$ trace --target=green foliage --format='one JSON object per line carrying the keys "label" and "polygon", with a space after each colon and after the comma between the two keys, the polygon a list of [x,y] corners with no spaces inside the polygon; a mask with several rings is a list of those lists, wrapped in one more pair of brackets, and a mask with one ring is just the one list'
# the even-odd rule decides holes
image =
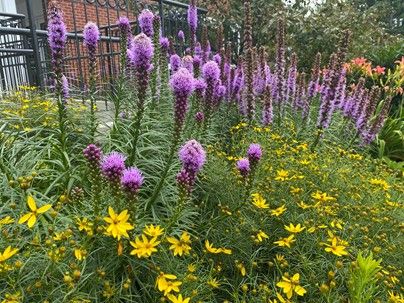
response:
{"label": "green foliage", "polygon": [[377,274],[381,268],[381,259],[377,260],[373,258],[373,254],[371,252],[367,257],[363,257],[362,252],[359,252],[355,263],[351,266],[350,273],[350,277],[348,283],[348,287],[350,294],[350,298],[353,303],[365,303],[373,301],[373,296],[377,289]]}

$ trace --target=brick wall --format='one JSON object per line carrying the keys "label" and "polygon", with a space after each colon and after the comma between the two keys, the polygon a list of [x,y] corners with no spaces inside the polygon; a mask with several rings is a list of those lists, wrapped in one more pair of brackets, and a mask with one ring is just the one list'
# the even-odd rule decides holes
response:
{"label": "brick wall", "polygon": [[[117,7],[110,7],[102,6],[87,2],[86,0],[59,0],[57,2],[64,14],[64,19],[69,33],[81,32],[87,22],[91,21],[96,23],[100,29],[101,35],[105,36],[110,35],[115,36],[119,36],[117,28],[112,29],[102,29],[102,27],[107,27],[115,25],[120,16],[127,16],[131,22],[136,20],[134,14],[127,9],[121,9]],[[66,51],[66,55],[65,74],[71,85],[80,88],[81,83],[87,84],[88,80],[88,65],[87,52],[83,45],[82,40],[72,39],[68,39]],[[107,41],[100,41],[97,56],[97,61],[98,85],[105,85],[110,79],[110,75],[118,72],[119,68],[119,43]]]}

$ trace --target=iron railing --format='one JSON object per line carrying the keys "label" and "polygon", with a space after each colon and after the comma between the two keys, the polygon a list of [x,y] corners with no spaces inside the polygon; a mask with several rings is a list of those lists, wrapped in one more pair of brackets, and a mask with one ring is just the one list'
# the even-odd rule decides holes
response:
{"label": "iron railing", "polygon": [[[116,22],[120,16],[127,16],[132,21],[134,35],[138,32],[136,17],[145,6],[161,16],[163,36],[174,37],[181,28],[187,35],[187,11],[188,5],[173,0],[157,0],[150,2],[146,5],[140,0],[61,0],[57,2],[64,11],[64,17],[69,32],[66,52],[64,73],[68,79],[70,85],[78,91],[85,91],[88,78],[88,58],[82,42],[83,38],[82,31],[85,24],[90,21],[96,22],[100,29],[102,36],[100,40],[97,57],[99,77],[97,77],[100,88],[106,87],[115,76],[119,69],[119,35]],[[26,14],[18,14],[0,13],[0,65],[1,91],[17,89],[18,86],[27,84],[41,87],[45,87],[50,84],[51,72],[49,49],[47,41],[46,22],[46,0],[26,0],[24,6],[19,8]],[[198,8],[199,21],[202,25],[206,20],[206,10]],[[38,7],[43,7],[42,11],[38,15]]]}

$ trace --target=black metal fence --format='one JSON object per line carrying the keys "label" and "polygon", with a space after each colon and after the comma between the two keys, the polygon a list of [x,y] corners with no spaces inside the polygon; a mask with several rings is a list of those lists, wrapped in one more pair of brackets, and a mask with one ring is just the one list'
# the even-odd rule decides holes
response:
{"label": "black metal fence", "polygon": [[[162,20],[162,27],[163,35],[170,37],[175,37],[181,28],[187,34],[187,11],[188,5],[173,0],[157,0],[144,2],[140,0],[61,0],[57,2],[64,12],[64,18],[69,32],[65,60],[65,74],[71,86],[81,91],[85,90],[88,77],[87,58],[82,41],[82,31],[85,24],[89,21],[97,23],[101,32],[98,54],[99,86],[108,85],[119,69],[119,34],[116,22],[120,16],[126,16],[132,21],[134,33],[138,32],[136,17],[142,9],[146,7],[159,14]],[[25,84],[44,87],[49,84],[51,70],[46,28],[47,0],[27,0],[16,10],[22,12],[17,14],[0,13],[0,71],[1,91],[13,90]],[[199,20],[201,24],[206,23],[206,10],[198,8]]]}

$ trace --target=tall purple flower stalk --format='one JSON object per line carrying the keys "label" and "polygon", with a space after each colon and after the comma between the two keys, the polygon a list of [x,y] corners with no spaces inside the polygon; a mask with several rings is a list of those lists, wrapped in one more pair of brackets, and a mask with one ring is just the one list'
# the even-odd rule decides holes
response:
{"label": "tall purple flower stalk", "polygon": [[85,26],[83,32],[84,40],[83,45],[87,48],[89,60],[89,72],[90,76],[89,81],[90,105],[90,132],[91,138],[93,141],[97,125],[95,113],[95,108],[96,74],[96,55],[98,43],[100,36],[99,30],[96,24],[92,22],[88,22]]}
{"label": "tall purple flower stalk", "polygon": [[206,85],[204,105],[205,122],[206,121],[208,122],[211,116],[215,101],[215,90],[219,80],[220,76],[220,70],[218,64],[214,61],[209,61],[203,65],[202,70],[202,76],[205,81]]}
{"label": "tall purple flower stalk", "polygon": [[179,138],[182,129],[185,121],[185,117],[188,109],[188,98],[192,93],[194,89],[194,79],[192,75],[186,68],[181,68],[171,77],[170,82],[171,89],[175,97],[174,109],[175,125],[175,134],[176,138]]}
{"label": "tall purple flower stalk", "polygon": [[244,11],[245,15],[244,26],[244,64],[245,86],[245,91],[244,93],[247,112],[247,119],[249,123],[252,123],[255,108],[254,99],[253,76],[254,68],[253,64],[254,60],[254,54],[252,46],[252,23],[251,6],[251,2],[251,0],[244,1]]}
{"label": "tall purple flower stalk", "polygon": [[197,173],[201,170],[206,161],[206,153],[201,144],[195,140],[190,140],[183,145],[180,149],[178,154],[180,160],[182,164],[182,168],[177,176],[177,182],[180,188],[189,194],[192,190],[194,184],[196,180]]}
{"label": "tall purple flower stalk", "polygon": [[317,124],[317,128],[321,129],[325,129],[329,126],[334,109],[333,99],[332,94],[332,81],[335,76],[336,55],[332,54],[330,59],[330,63],[327,71],[324,77],[322,86],[321,97],[321,101],[318,118]]}
{"label": "tall purple flower stalk", "polygon": [[187,55],[183,57],[182,62],[182,66],[188,70],[191,74],[193,74],[194,64],[194,60],[192,56],[188,55]]}
{"label": "tall purple flower stalk", "polygon": [[162,66],[161,65],[161,50],[158,46],[160,41],[161,25],[160,16],[154,14],[152,22],[154,34],[153,35],[153,45],[155,46],[154,50],[153,63],[153,68],[151,78],[151,93],[153,104],[153,106],[158,102],[160,97],[161,81]]}
{"label": "tall purple flower stalk", "polygon": [[69,90],[69,85],[67,77],[64,74],[62,77],[62,100],[64,104],[66,104],[68,99],[69,99],[70,95]]}
{"label": "tall purple flower stalk", "polygon": [[174,54],[170,56],[170,65],[171,73],[173,74],[177,72],[181,67],[182,66],[182,62],[181,57],[176,54]]}
{"label": "tall purple flower stalk", "polygon": [[196,0],[191,0],[188,8],[187,15],[187,19],[189,28],[190,36],[190,42],[191,54],[194,55],[195,51],[196,34],[198,19],[197,13]]}
{"label": "tall purple flower stalk", "polygon": [[131,48],[132,39],[131,26],[128,18],[126,17],[120,17],[117,22],[118,27],[120,32],[120,50],[121,48],[120,62],[121,76],[123,76],[128,63],[127,56],[127,52],[126,50]]}
{"label": "tall purple flower stalk", "polygon": [[280,116],[280,112],[285,96],[285,25],[283,19],[278,19],[277,38],[276,61],[275,69],[276,77],[276,82],[275,99],[278,105],[278,113]]}
{"label": "tall purple flower stalk", "polygon": [[341,70],[340,77],[338,81],[338,85],[337,85],[333,103],[335,108],[342,109],[344,105],[345,101],[346,93],[346,81],[347,83],[346,74],[346,70],[345,68]]}
{"label": "tall purple flower stalk", "polygon": [[264,96],[264,105],[262,113],[262,124],[265,126],[272,124],[273,120],[273,106],[271,88],[271,84],[267,84],[265,85]]}
{"label": "tall purple flower stalk", "polygon": [[138,18],[141,31],[150,38],[152,38],[154,33],[153,26],[153,22],[154,14],[149,10],[144,8]]}
{"label": "tall purple flower stalk", "polygon": [[368,96],[365,100],[362,107],[361,111],[356,121],[356,127],[359,133],[363,136],[363,134],[367,131],[369,119],[371,118],[375,111],[380,95],[380,90],[378,86],[373,86]]}
{"label": "tall purple flower stalk", "polygon": [[66,44],[67,38],[67,31],[62,12],[57,5],[53,0],[49,5],[48,12],[48,42],[50,47],[51,53],[51,59],[52,67],[54,72],[56,92],[60,95],[62,83],[61,82],[64,58],[64,52]]}
{"label": "tall purple flower stalk", "polygon": [[148,85],[149,81],[149,77],[151,68],[151,61],[154,53],[154,49],[150,38],[143,33],[141,33],[134,37],[130,54],[130,59],[134,69],[136,81],[137,89],[137,112],[135,126],[135,133],[133,138],[132,147],[132,152],[129,159],[131,164],[132,160],[133,161],[136,154],[136,149],[137,141],[139,136],[141,121],[143,117]]}
{"label": "tall purple flower stalk", "polygon": [[321,54],[322,53],[317,53],[316,56],[314,64],[312,69],[310,81],[308,86],[308,90],[307,94],[309,105],[310,103],[312,98],[316,95],[317,91],[317,87],[319,86],[320,74]]}
{"label": "tall purple flower stalk", "polygon": [[293,103],[295,99],[296,90],[297,74],[297,57],[296,53],[293,53],[291,57],[290,67],[289,67],[287,83],[287,91],[285,101],[288,102]]}
{"label": "tall purple flower stalk", "polygon": [[387,96],[385,100],[382,108],[380,112],[376,118],[366,131],[361,134],[362,136],[363,144],[367,145],[373,142],[375,139],[377,135],[382,128],[387,117],[389,112],[392,99],[392,96]]}
{"label": "tall purple flower stalk", "polygon": [[353,90],[347,98],[344,103],[343,112],[344,117],[353,119],[356,115],[357,109],[364,93],[365,92],[364,88],[365,80],[364,78],[360,78],[357,84]]}

